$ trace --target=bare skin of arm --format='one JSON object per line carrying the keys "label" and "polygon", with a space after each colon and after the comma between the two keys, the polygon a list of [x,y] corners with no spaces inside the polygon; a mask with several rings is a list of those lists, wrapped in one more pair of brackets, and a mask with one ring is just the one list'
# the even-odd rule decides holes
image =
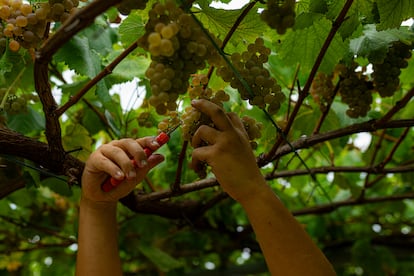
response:
{"label": "bare skin of arm", "polygon": [[[192,106],[211,117],[215,127],[201,126],[195,134],[192,143],[194,150],[192,156],[192,167],[197,168],[199,162],[206,162],[211,166],[212,170],[221,186],[230,196],[241,204],[247,214],[263,253],[269,270],[272,275],[316,275],[320,276],[329,275],[336,275],[330,263],[303,228],[282,203],[266,183],[257,166],[255,157],[251,149],[246,132],[240,119],[234,114],[224,112],[220,107],[206,100],[192,101]],[[207,146],[198,146],[207,143]]]}
{"label": "bare skin of arm", "polygon": [[[121,263],[118,248],[118,233],[116,217],[117,202],[121,198],[127,195],[145,176],[150,169],[164,160],[163,156],[154,154],[147,159],[142,147],[149,147],[155,151],[159,146],[152,137],[148,137],[136,140],[130,139],[117,140],[102,146],[91,155],[86,163],[84,172],[82,178],[82,194],[80,202],[80,213],[78,235],[78,247],[76,271],[76,275],[81,276],[99,275],[102,276],[111,276],[122,275]],[[106,193],[101,190],[101,185],[109,175],[123,181],[119,186]],[[130,161],[133,157],[139,168],[135,168]]]}

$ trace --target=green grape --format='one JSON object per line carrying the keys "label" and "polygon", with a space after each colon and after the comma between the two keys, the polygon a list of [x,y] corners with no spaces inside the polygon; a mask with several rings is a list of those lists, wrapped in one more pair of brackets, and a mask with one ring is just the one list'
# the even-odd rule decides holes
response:
{"label": "green grape", "polygon": [[4,5],[0,7],[0,17],[2,20],[6,20],[10,17],[11,13],[11,9],[10,6],[6,5]]}
{"label": "green grape", "polygon": [[[205,68],[207,61],[213,63],[219,60],[219,55],[196,22],[171,0],[167,0],[164,4],[160,2],[153,5],[149,13],[149,19],[145,27],[146,32],[139,40],[139,46],[150,52],[152,61],[145,74],[150,81],[152,95],[149,104],[154,106],[159,114],[164,114],[168,111],[173,111],[177,106],[176,102],[178,96],[187,92],[189,78],[199,70]],[[171,95],[167,98],[160,98],[161,92]]]}
{"label": "green grape", "polygon": [[369,83],[364,75],[360,72],[355,72],[355,66],[350,68],[345,68],[340,74],[339,94],[341,95],[341,101],[348,105],[348,109],[346,113],[349,117],[354,118],[361,117],[365,117],[370,109],[373,99],[372,94],[372,90]]}
{"label": "green grape", "polygon": [[326,111],[327,107],[333,100],[335,91],[334,90],[334,85],[333,83],[332,76],[326,74],[322,72],[318,72],[313,81],[310,90],[310,94],[313,98],[314,100],[319,106],[322,112]]}
{"label": "green grape", "polygon": [[274,114],[279,110],[280,104],[285,98],[280,86],[264,66],[265,58],[258,58],[261,56],[270,54],[270,49],[264,46],[264,40],[258,37],[255,42],[247,46],[247,50],[240,54],[236,53],[232,54],[231,59],[233,65],[250,88],[248,90],[228,65],[224,65],[215,72],[225,81],[230,83],[230,86],[238,90],[242,99],[244,100],[248,100],[251,105],[254,105],[267,110],[270,114]]}
{"label": "green grape", "polygon": [[28,21],[27,17],[23,15],[20,15],[16,17],[16,26],[21,27],[26,27],[28,23]]}
{"label": "green grape", "polygon": [[9,49],[14,52],[15,52],[19,51],[20,47],[20,43],[17,41],[13,39],[11,41],[10,39],[9,45]]}
{"label": "green grape", "polygon": [[295,11],[295,0],[268,0],[266,7],[261,14],[262,20],[266,22],[271,28],[276,30],[280,34],[285,34],[288,28],[294,27],[296,14]]}

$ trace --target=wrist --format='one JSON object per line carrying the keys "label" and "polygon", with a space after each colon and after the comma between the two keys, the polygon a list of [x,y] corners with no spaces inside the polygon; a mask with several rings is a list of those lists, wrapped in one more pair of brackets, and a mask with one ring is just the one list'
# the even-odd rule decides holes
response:
{"label": "wrist", "polygon": [[233,193],[232,197],[242,205],[250,204],[253,200],[253,202],[259,198],[263,196],[263,193],[268,193],[269,191],[269,187],[264,178],[260,175],[261,176],[253,179],[250,179],[245,183],[239,186],[236,193]]}
{"label": "wrist", "polygon": [[97,212],[102,212],[115,211],[117,207],[117,201],[98,201],[92,200],[84,196],[81,196],[80,203],[80,208],[85,210],[86,209]]}

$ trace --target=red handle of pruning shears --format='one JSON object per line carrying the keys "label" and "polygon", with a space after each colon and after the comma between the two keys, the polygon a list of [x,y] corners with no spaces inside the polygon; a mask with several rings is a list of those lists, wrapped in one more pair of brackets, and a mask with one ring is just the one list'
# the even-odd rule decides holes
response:
{"label": "red handle of pruning shears", "polygon": [[[108,192],[120,184],[123,180],[119,180],[112,177],[110,177],[101,185],[101,189],[105,192]],[[180,125],[178,125],[166,132],[161,132],[155,139],[158,143],[161,146],[165,144],[169,141],[171,133]],[[147,157],[149,157],[154,151],[147,147],[146,148],[145,146],[144,151]],[[131,163],[136,167],[137,167],[137,165],[134,159],[131,159]]]}

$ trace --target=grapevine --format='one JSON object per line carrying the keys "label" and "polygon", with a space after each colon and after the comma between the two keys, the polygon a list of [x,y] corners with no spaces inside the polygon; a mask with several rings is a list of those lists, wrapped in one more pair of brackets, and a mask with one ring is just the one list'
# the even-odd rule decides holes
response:
{"label": "grapevine", "polygon": [[296,17],[295,8],[295,0],[268,0],[266,8],[261,14],[262,20],[266,22],[272,29],[276,29],[279,34],[283,34],[286,33],[287,29],[293,27],[295,23],[295,15]]}
{"label": "grapevine", "polygon": [[249,100],[250,105],[255,105],[262,109],[266,109],[270,114],[274,114],[279,110],[281,103],[285,98],[285,96],[281,91],[281,87],[273,77],[271,77],[269,72],[264,66],[268,59],[271,50],[264,45],[264,40],[258,37],[254,43],[248,45],[247,50],[241,54],[235,53],[231,55],[231,60],[234,66],[241,76],[247,83],[251,89],[251,92],[246,88],[236,75],[232,68],[226,65],[221,66],[218,70],[217,73],[224,81],[229,82],[231,86],[239,91],[242,99]]}
{"label": "grapevine", "polygon": [[187,89],[190,76],[206,66],[206,61],[213,65],[220,61],[220,56],[202,30],[190,15],[185,13],[181,8],[177,7],[173,1],[166,1],[165,4],[161,3],[155,3],[149,13],[149,19],[145,27],[146,33],[138,40],[141,47],[150,52],[152,61],[146,72],[146,76],[150,81],[152,95],[149,99],[149,103],[156,108],[158,114],[166,114],[168,110],[173,112],[177,107],[176,102],[180,94],[184,94]]}
{"label": "grapevine", "polygon": [[381,97],[389,97],[393,95],[398,88],[400,83],[399,76],[401,72],[401,69],[406,68],[408,64],[407,60],[412,57],[412,52],[413,46],[400,42],[396,42],[390,47],[388,52],[383,62],[379,63],[373,63],[373,68],[374,72],[372,74],[374,87]]}

